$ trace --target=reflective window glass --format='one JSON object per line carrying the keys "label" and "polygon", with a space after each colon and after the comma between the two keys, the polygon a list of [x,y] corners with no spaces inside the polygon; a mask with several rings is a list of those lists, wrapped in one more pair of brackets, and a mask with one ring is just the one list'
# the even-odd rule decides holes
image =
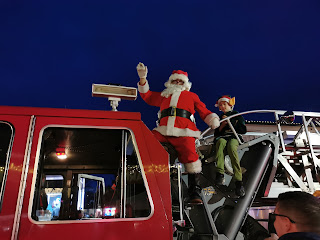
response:
{"label": "reflective window glass", "polygon": [[146,217],[150,215],[151,209],[136,151],[132,135],[129,130],[119,129],[69,128],[50,127],[43,130],[40,153],[37,168],[37,179],[35,185],[32,213],[32,219],[39,221],[70,220],[85,220],[119,218],[133,218]]}
{"label": "reflective window glass", "polygon": [[0,121],[0,188],[0,210],[2,205],[2,200],[4,192],[7,174],[8,170],[11,151],[12,144],[13,140],[13,128],[9,123]]}

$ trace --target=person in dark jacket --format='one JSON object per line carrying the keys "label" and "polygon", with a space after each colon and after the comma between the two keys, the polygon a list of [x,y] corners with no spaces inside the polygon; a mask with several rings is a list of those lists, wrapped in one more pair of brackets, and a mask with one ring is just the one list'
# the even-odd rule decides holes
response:
{"label": "person in dark jacket", "polygon": [[269,213],[269,229],[272,229],[272,225],[275,230],[277,235],[264,240],[276,240],[279,236],[279,240],[320,240],[320,199],[306,192],[294,191],[279,194],[278,199],[274,213]]}
{"label": "person in dark jacket", "polygon": [[[215,156],[217,164],[216,185],[224,185],[224,171],[225,148],[227,149],[227,153],[231,159],[231,163],[233,168],[236,188],[235,193],[242,198],[245,194],[245,192],[242,181],[242,174],[237,150],[238,150],[239,143],[235,135],[226,120],[220,124],[219,128],[215,129],[215,137],[216,147]],[[239,113],[233,109],[235,102],[235,98],[228,95],[224,95],[217,100],[216,107],[219,107],[219,110],[223,112],[220,117],[221,120],[230,116]],[[247,132],[244,118],[240,115],[229,119],[237,134],[243,134]],[[241,139],[240,135],[237,136]]]}

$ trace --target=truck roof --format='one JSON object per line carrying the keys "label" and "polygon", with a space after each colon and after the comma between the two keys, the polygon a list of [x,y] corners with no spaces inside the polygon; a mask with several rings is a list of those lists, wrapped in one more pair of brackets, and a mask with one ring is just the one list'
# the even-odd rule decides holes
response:
{"label": "truck roof", "polygon": [[69,117],[86,118],[109,119],[134,120],[141,121],[141,114],[137,112],[110,111],[94,110],[73,109],[53,108],[26,107],[8,106],[0,106],[0,114],[13,115],[24,115],[29,116],[33,115],[38,116],[61,117]]}

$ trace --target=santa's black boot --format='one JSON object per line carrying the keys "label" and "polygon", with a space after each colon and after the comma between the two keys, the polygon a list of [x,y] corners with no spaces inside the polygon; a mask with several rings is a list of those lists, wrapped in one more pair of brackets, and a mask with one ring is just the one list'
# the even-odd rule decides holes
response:
{"label": "santa's black boot", "polygon": [[203,202],[200,195],[201,191],[200,182],[200,174],[190,174],[189,172],[188,177],[188,181],[189,185],[188,190],[188,203],[195,204],[202,204]]}

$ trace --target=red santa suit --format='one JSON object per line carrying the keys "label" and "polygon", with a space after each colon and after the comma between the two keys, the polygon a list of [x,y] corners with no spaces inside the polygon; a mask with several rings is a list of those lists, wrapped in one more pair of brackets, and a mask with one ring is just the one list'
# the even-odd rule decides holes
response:
{"label": "red santa suit", "polygon": [[[156,138],[161,142],[168,142],[173,145],[178,153],[178,158],[180,162],[185,164],[185,168],[188,173],[197,173],[201,172],[201,163],[196,152],[195,143],[195,138],[199,138],[201,133],[193,121],[186,117],[174,116],[165,116],[160,119],[159,124],[153,131]],[[187,90],[173,92],[170,96],[166,97],[159,92],[150,91],[148,81],[142,86],[138,83],[138,89],[143,100],[150,105],[160,107],[160,112],[169,108],[174,111],[174,108],[186,110],[193,115],[197,111],[203,121],[207,123],[212,128],[214,124],[214,119],[219,122],[219,117],[207,109],[204,103],[200,101],[198,95]],[[170,80],[175,77],[178,78],[183,78],[182,74],[174,74],[168,79]]]}

